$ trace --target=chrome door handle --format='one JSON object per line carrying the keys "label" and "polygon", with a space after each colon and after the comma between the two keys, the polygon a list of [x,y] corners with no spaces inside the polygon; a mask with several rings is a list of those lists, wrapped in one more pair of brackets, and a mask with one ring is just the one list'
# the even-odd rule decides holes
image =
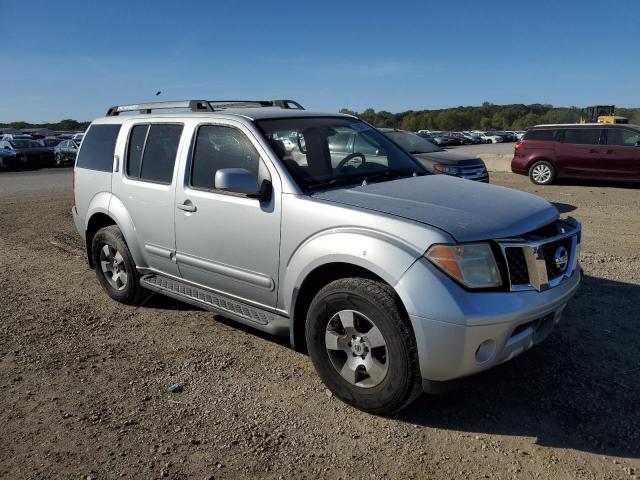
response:
{"label": "chrome door handle", "polygon": [[197,211],[197,207],[189,200],[187,200],[183,203],[178,203],[176,206],[177,208],[186,212],[193,212]]}

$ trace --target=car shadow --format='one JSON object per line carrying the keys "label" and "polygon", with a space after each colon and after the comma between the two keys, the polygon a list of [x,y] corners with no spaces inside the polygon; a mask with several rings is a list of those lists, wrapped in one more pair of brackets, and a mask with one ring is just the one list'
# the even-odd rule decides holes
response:
{"label": "car shadow", "polygon": [[559,185],[578,186],[601,187],[632,189],[636,189],[640,188],[640,182],[634,181],[596,180],[598,179],[579,179],[559,178],[555,183]]}
{"label": "car shadow", "polygon": [[568,213],[576,210],[577,208],[576,206],[559,202],[552,202],[552,203],[558,210],[560,214]]}
{"label": "car shadow", "polygon": [[489,434],[535,437],[537,445],[573,449],[615,456],[640,457],[640,334],[640,285],[623,283],[595,277],[585,277],[583,284],[566,309],[557,331],[541,344],[511,361],[480,374],[462,380],[456,389],[441,395],[423,395],[413,404],[395,416],[399,420],[419,426],[427,426],[472,433],[476,435]]}

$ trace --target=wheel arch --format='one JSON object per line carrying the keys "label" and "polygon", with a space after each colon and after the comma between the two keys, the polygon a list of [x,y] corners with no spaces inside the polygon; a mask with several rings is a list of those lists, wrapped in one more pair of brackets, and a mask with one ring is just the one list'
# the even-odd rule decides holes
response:
{"label": "wheel arch", "polygon": [[[308,309],[313,299],[322,288],[333,281],[344,278],[355,277],[366,278],[377,281],[389,286],[395,291],[395,289],[391,283],[369,269],[359,265],[342,261],[336,261],[322,264],[316,267],[307,274],[299,287],[295,289],[292,304],[290,322],[290,342],[295,351],[306,352],[305,326]],[[404,305],[400,298],[400,304]]]}
{"label": "wheel arch", "polygon": [[102,228],[112,225],[116,225],[121,231],[127,245],[137,267],[138,266],[146,266],[144,256],[135,237],[136,234],[132,219],[119,199],[111,195],[106,208],[102,207],[91,209],[92,213],[88,216],[85,232],[86,248],[89,264],[93,269],[92,246],[93,238],[96,232]]}

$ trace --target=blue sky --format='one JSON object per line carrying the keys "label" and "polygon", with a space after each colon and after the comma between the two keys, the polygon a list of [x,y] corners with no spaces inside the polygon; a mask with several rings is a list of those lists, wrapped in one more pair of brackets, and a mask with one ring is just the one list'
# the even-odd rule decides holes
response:
{"label": "blue sky", "polygon": [[208,98],[292,98],[315,110],[333,111],[345,107],[360,111],[368,107],[393,111],[495,103],[548,103],[565,106],[601,103],[640,107],[640,1],[555,0],[415,1],[253,1],[72,1],[52,2],[0,0],[1,26],[0,121],[56,121],[67,117],[85,121],[103,115],[109,105],[152,100],[157,89],[163,91],[159,99]]}

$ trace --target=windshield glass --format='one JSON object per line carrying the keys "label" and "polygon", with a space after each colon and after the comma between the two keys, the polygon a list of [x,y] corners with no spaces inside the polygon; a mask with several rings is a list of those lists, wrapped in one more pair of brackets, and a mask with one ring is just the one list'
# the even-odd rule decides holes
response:
{"label": "windshield glass", "polygon": [[363,122],[351,118],[331,117],[310,117],[306,118],[270,119],[255,121],[275,152],[300,186],[304,189],[322,188],[337,185],[367,181],[378,181],[416,174],[421,175],[426,173],[421,164],[391,142],[382,134]]}
{"label": "windshield glass", "polygon": [[441,151],[441,149],[424,138],[411,132],[401,131],[394,131],[390,132],[385,132],[385,135],[402,147],[402,148],[410,153],[428,153]]}

